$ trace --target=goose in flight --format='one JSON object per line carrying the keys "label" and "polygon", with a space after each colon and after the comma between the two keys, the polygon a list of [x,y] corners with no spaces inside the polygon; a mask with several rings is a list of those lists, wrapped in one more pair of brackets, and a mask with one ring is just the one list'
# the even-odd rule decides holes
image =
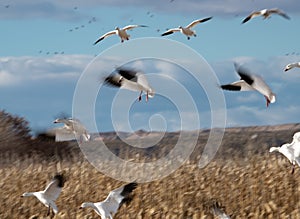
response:
{"label": "goose in flight", "polygon": [[247,70],[239,66],[235,63],[234,62],[235,68],[240,77],[240,80],[232,83],[230,84],[221,85],[220,87],[225,90],[238,91],[257,91],[262,94],[263,94],[266,100],[267,107],[268,107],[270,103],[274,103],[276,100],[275,95],[270,88],[264,81],[260,76],[248,73]]}
{"label": "goose in flight", "polygon": [[33,192],[28,192],[24,193],[21,197],[25,197],[34,196],[47,207],[48,207],[48,210],[47,217],[50,213],[50,208],[52,208],[55,215],[56,214],[58,213],[58,209],[55,203],[56,200],[59,196],[61,192],[65,182],[65,179],[63,175],[61,174],[56,174],[51,181],[43,191]]}
{"label": "goose in flight", "polygon": [[139,27],[149,27],[145,25],[128,25],[122,28],[116,27],[115,30],[110,31],[104,34],[97,39],[94,43],[94,45],[101,41],[107,37],[113,35],[118,35],[121,39],[122,44],[124,41],[125,40],[129,40],[130,36],[126,31],[129,30]]}
{"label": "goose in flight", "polygon": [[184,27],[180,26],[177,28],[173,28],[168,30],[162,34],[160,35],[163,36],[164,36],[172,34],[175,32],[179,32],[179,30],[182,34],[186,35],[188,40],[189,40],[191,36],[192,36],[196,37],[196,33],[195,31],[190,28],[192,28],[196,25],[200,23],[206,22],[207,21],[213,18],[211,17],[209,17],[207,18],[195,20],[188,25]]}
{"label": "goose in flight", "polygon": [[282,11],[276,8],[272,9],[264,9],[259,11],[255,11],[253,12],[245,18],[242,22],[242,23],[246,23],[247,22],[251,19],[258,16],[263,16],[264,19],[269,18],[270,18],[271,14],[276,14],[280,15],[285,18],[288,19],[290,19],[290,17]]}
{"label": "goose in flight", "polygon": [[280,147],[272,147],[270,148],[270,152],[274,152],[275,151],[279,152],[285,156],[292,164],[292,174],[294,173],[294,169],[296,162],[299,167],[300,165],[300,132],[296,132],[293,137],[293,139],[292,143],[288,143],[284,144]]}
{"label": "goose in flight", "polygon": [[55,141],[67,141],[77,139],[81,142],[79,143],[85,142],[90,140],[90,135],[84,125],[77,119],[71,118],[67,119],[63,118],[59,118],[55,120],[54,119],[53,123],[62,123],[65,125],[62,127],[58,128],[54,130],[55,132]]}
{"label": "goose in flight", "polygon": [[138,91],[140,92],[138,99],[138,101],[141,101],[141,96],[143,92],[143,90],[146,94],[146,100],[147,102],[149,97],[153,98],[155,94],[154,90],[151,87],[148,82],[146,77],[142,72],[138,72],[134,70],[118,68],[115,73],[113,73],[104,79],[104,84],[115,87],[117,87],[129,90]]}
{"label": "goose in flight", "polygon": [[94,209],[94,211],[102,218],[100,219],[105,219],[110,218],[108,219],[113,219],[113,217],[124,202],[130,202],[132,198],[131,195],[132,191],[137,187],[137,183],[132,183],[126,184],[126,185],[111,191],[105,200],[101,202],[91,203],[93,202],[85,202],[81,205],[80,209],[89,207]]}
{"label": "goose in flight", "polygon": [[287,65],[286,66],[284,70],[285,71],[287,71],[291,69],[296,67],[300,68],[300,62],[294,62],[296,63],[291,63]]}

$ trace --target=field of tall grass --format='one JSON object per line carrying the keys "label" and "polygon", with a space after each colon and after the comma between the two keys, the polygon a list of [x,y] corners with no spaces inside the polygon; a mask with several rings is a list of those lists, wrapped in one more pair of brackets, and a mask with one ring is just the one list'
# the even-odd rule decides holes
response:
{"label": "field of tall grass", "polygon": [[[226,131],[221,145],[215,158],[204,168],[198,168],[199,156],[207,139],[209,132],[204,130],[200,134],[196,148],[188,160],[178,169],[165,178],[146,183],[140,183],[134,193],[134,198],[130,204],[122,206],[115,218],[161,219],[186,219],[213,218],[209,208],[217,201],[223,206],[226,213],[234,218],[300,218],[299,186],[300,174],[300,168],[296,166],[295,173],[291,175],[291,166],[287,159],[277,153],[269,154],[268,149],[272,146],[278,146],[283,143],[291,141],[293,133],[300,129],[300,124],[293,124],[279,127],[259,127],[230,129]],[[75,142],[71,143],[56,143],[49,139],[40,138],[32,139],[29,133],[28,123],[23,119],[12,115],[0,110],[0,219],[46,218],[47,208],[34,197],[19,197],[25,192],[38,191],[43,190],[54,174],[58,172],[63,172],[67,179],[62,193],[56,202],[60,212],[53,218],[75,219],[79,218],[90,219],[99,217],[92,209],[78,209],[82,202],[90,201],[95,202],[103,200],[111,190],[125,184],[109,177],[98,171],[86,160]],[[117,139],[109,142],[109,147],[112,152],[125,159],[139,156],[147,161],[161,157],[170,150],[176,141],[176,133],[167,133],[165,139],[161,141],[159,145],[145,150],[132,150]]]}
{"label": "field of tall grass", "polygon": [[[131,203],[121,207],[115,218],[189,218],[193,219],[200,218],[213,218],[209,209],[213,202],[218,201],[224,207],[226,212],[234,218],[300,218],[300,204],[299,199],[300,189],[299,185],[300,175],[300,169],[296,168],[294,175],[291,174],[291,167],[286,159],[279,155],[259,155],[246,159],[235,158],[228,160],[214,160],[206,168],[199,169],[196,163],[187,162],[180,168],[170,175],[163,179],[147,183],[140,183],[134,193],[134,197]],[[43,161],[35,157],[12,161],[12,165],[7,165],[0,169],[1,187],[0,206],[0,218],[46,218],[47,210],[35,197],[20,197],[23,192],[42,190],[49,181],[54,173],[63,171],[68,179],[61,195],[56,202],[60,212],[53,218],[99,218],[92,209],[78,209],[82,202],[87,201],[97,202],[104,199],[109,191],[125,183],[117,181],[104,175],[98,171],[86,161],[82,160],[64,161]]]}

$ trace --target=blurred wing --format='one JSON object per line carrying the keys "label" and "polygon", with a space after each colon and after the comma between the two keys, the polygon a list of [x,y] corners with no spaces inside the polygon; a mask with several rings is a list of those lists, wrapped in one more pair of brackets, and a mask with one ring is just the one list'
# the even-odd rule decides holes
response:
{"label": "blurred wing", "polygon": [[209,17],[207,18],[195,20],[185,27],[190,28],[191,28],[200,23],[206,22],[207,21],[213,18],[211,17]]}
{"label": "blurred wing", "polygon": [[65,128],[66,127],[62,127],[60,128],[53,129],[54,133],[55,131],[55,140],[56,142],[67,141],[75,140],[75,136],[73,131],[70,130]]}
{"label": "blurred wing", "polygon": [[290,19],[290,17],[282,11],[276,8],[274,9],[267,10],[270,12],[268,13],[275,13],[282,16],[283,17],[287,19]]}
{"label": "blurred wing", "polygon": [[137,82],[137,72],[133,70],[129,69],[128,69],[121,68],[117,69],[118,73],[122,76],[128,80],[132,81]]}
{"label": "blurred wing", "polygon": [[53,179],[47,186],[44,191],[45,196],[47,196],[50,200],[55,201],[59,196],[62,190],[62,187],[59,187],[58,184],[59,183],[57,179]]}
{"label": "blurred wing", "polygon": [[281,146],[280,151],[291,163],[293,163],[293,159],[294,149],[295,148],[291,147],[290,148],[291,144],[285,144]]}
{"label": "blurred wing", "polygon": [[129,30],[139,27],[149,27],[145,25],[128,25],[122,28],[124,30]]}
{"label": "blurred wing", "polygon": [[122,83],[121,84],[122,80],[122,79],[120,75],[112,74],[114,75],[111,75],[105,78],[104,80],[104,84],[114,87],[121,87]]}
{"label": "blurred wing", "polygon": [[236,91],[250,91],[254,90],[253,88],[244,81],[243,80],[239,80],[239,81],[234,82],[230,84],[221,85],[220,87],[225,90]]}
{"label": "blurred wing", "polygon": [[113,35],[117,33],[114,29],[113,31],[108,32],[103,35],[94,42],[94,45],[101,41],[105,38],[111,35]]}
{"label": "blurred wing", "polygon": [[167,31],[160,35],[163,36],[164,36],[172,34],[175,32],[177,32],[181,30],[178,28],[174,28],[167,30]]}
{"label": "blurred wing", "polygon": [[242,23],[246,23],[247,22],[251,19],[253,18],[261,15],[261,11],[256,11],[252,13],[243,20]]}
{"label": "blurred wing", "polygon": [[148,82],[147,77],[146,78],[145,74],[141,73],[137,73],[137,83],[138,83],[144,87],[146,88],[150,88],[150,86]]}
{"label": "blurred wing", "polygon": [[234,63],[235,70],[236,70],[239,75],[241,79],[242,80],[243,80],[250,85],[251,85],[255,82],[254,81],[253,75],[252,77],[248,72],[248,70],[240,66],[236,63]]}

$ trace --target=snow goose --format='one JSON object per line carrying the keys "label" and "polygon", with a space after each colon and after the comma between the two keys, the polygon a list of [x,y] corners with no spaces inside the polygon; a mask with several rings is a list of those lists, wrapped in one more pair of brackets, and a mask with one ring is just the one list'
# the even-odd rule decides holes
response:
{"label": "snow goose", "polygon": [[275,95],[270,88],[259,75],[249,74],[246,69],[243,68],[234,63],[235,68],[240,77],[240,80],[232,83],[230,84],[221,85],[220,87],[225,90],[238,91],[257,91],[262,94],[263,94],[266,100],[267,106],[268,107],[270,103],[274,103],[276,100]]}
{"label": "snow goose", "polygon": [[151,88],[148,82],[146,77],[142,72],[138,72],[134,70],[128,69],[124,69],[118,68],[115,73],[113,73],[104,79],[104,84],[111,86],[117,87],[129,90],[137,91],[141,91],[140,92],[138,99],[140,102],[143,91],[146,92],[146,101],[148,101],[148,97],[149,97],[153,98],[155,94],[154,90]]}
{"label": "snow goose", "polygon": [[211,211],[213,215],[217,218],[222,219],[230,219],[230,216],[227,215],[222,208],[224,208],[218,203],[220,202],[216,202],[216,204],[215,202],[211,208]]}
{"label": "snow goose", "polygon": [[67,119],[63,118],[58,118],[52,123],[63,123],[64,125],[63,127],[55,129],[55,140],[58,141],[67,141],[75,139],[77,140],[78,138],[80,141],[80,143],[85,142],[90,140],[90,134],[88,134],[87,130],[83,124],[77,119],[71,118]]}
{"label": "snow goose", "polygon": [[122,28],[116,27],[115,30],[110,31],[104,34],[97,39],[94,43],[94,45],[101,41],[107,37],[113,35],[117,35],[121,38],[121,42],[124,42],[124,40],[129,40],[130,35],[126,33],[128,32],[125,31],[130,30],[139,27],[149,27],[145,25],[128,25]]}
{"label": "snow goose", "polygon": [[294,62],[296,63],[291,63],[287,65],[286,66],[284,70],[285,71],[287,71],[295,67],[296,67],[300,68],[300,62]]}
{"label": "snow goose", "polygon": [[213,18],[211,17],[209,17],[207,18],[195,20],[188,25],[184,27],[180,26],[177,28],[173,28],[168,30],[162,34],[160,35],[163,36],[164,36],[172,34],[175,32],[179,32],[179,30],[182,34],[186,35],[188,40],[190,39],[190,36],[192,36],[196,37],[196,32],[191,29],[192,28],[196,25],[200,23],[206,22],[207,21]]}
{"label": "snow goose", "polygon": [[293,165],[292,170],[292,174],[294,173],[294,169],[296,162],[299,167],[300,165],[300,132],[298,132],[294,134],[292,143],[288,143],[284,144],[280,147],[272,147],[270,148],[270,152],[274,152],[275,151],[279,152],[285,156],[292,164]]}
{"label": "snow goose", "polygon": [[282,11],[276,8],[272,9],[264,9],[259,11],[255,11],[253,12],[245,18],[242,22],[242,23],[246,23],[247,22],[251,19],[258,16],[263,16],[264,19],[268,18],[272,15],[270,14],[276,14],[280,15],[285,18],[288,19],[290,19],[290,17]]}
{"label": "snow goose", "polygon": [[34,196],[47,207],[48,207],[48,210],[47,217],[50,213],[50,208],[52,208],[54,213],[56,214],[58,213],[58,209],[55,203],[56,200],[59,196],[61,192],[65,182],[65,179],[63,175],[61,174],[56,174],[51,181],[43,191],[33,192],[28,192],[24,193],[21,197],[25,197]]}
{"label": "snow goose", "polygon": [[130,197],[133,190],[137,187],[137,183],[133,182],[125,185],[110,192],[106,199],[104,201],[95,203],[89,202],[85,202],[81,205],[80,209],[89,207],[94,209],[94,211],[102,218],[100,219],[105,219],[109,218],[112,219],[114,215],[115,215],[117,211],[123,203],[131,201],[131,197]]}

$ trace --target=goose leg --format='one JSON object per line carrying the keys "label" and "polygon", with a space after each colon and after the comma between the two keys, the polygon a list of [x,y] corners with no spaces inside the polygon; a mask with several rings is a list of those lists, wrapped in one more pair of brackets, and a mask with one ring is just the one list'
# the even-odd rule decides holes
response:
{"label": "goose leg", "polygon": [[264,96],[266,100],[266,106],[268,107],[270,103],[270,101],[267,96]]}
{"label": "goose leg", "polygon": [[49,204],[47,215],[48,217],[50,214],[50,206]]}
{"label": "goose leg", "polygon": [[291,174],[295,174],[294,173],[295,166],[293,165]]}
{"label": "goose leg", "polygon": [[142,90],[139,95],[138,99],[139,103],[141,100]]}
{"label": "goose leg", "polygon": [[146,98],[146,102],[148,102],[149,97],[148,92],[147,90]]}

